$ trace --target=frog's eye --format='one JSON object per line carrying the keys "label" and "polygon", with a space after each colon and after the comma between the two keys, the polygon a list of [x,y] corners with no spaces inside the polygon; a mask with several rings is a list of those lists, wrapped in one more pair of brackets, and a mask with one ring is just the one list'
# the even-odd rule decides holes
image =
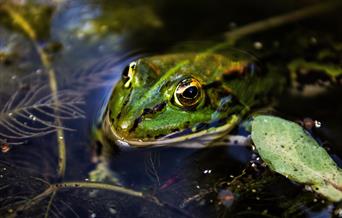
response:
{"label": "frog's eye", "polygon": [[125,88],[129,88],[131,84],[131,82],[136,70],[136,64],[137,66],[136,62],[131,62],[124,70],[122,74],[122,77],[124,85]]}
{"label": "frog's eye", "polygon": [[193,78],[188,78],[183,80],[182,80],[178,85],[174,93],[174,100],[177,106],[179,106],[185,108],[192,108],[196,106],[200,101],[202,97],[202,87],[199,81]]}

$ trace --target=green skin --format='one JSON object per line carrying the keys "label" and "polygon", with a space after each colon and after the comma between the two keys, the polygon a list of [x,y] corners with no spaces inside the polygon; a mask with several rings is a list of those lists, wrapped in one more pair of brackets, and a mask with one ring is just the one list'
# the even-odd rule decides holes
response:
{"label": "green skin", "polygon": [[[226,134],[237,125],[250,109],[261,102],[270,93],[276,93],[284,81],[279,75],[261,70],[256,68],[255,60],[247,55],[202,53],[183,53],[181,54],[172,54],[148,57],[137,60],[134,68],[125,71],[123,77],[117,84],[113,92],[104,117],[100,138],[106,138],[119,144],[134,147],[160,146],[174,144],[182,144],[191,147],[191,143],[183,143],[190,140],[199,139],[209,135],[212,140]],[[196,104],[190,106],[182,105],[175,93],[178,89],[179,84],[186,79],[198,81]]]}

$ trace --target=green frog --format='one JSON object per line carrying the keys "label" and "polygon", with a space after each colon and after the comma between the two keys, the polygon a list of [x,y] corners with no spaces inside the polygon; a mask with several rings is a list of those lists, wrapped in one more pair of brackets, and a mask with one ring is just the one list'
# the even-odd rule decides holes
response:
{"label": "green frog", "polygon": [[285,81],[282,76],[273,72],[268,72],[260,67],[255,59],[247,55],[208,53],[182,53],[153,56],[139,59],[130,63],[122,73],[122,77],[115,87],[103,117],[102,128],[102,135],[119,145],[139,148],[149,146],[178,145],[176,146],[197,147],[208,146],[208,144],[196,143],[187,143],[191,141],[206,138],[203,142],[211,142],[207,138],[214,139],[219,138],[231,131],[252,108],[260,103],[272,93],[278,92]]}
{"label": "green frog", "polygon": [[[251,109],[263,104],[270,96],[280,92],[285,83],[285,78],[280,74],[262,67],[254,57],[243,53],[233,51],[229,53],[214,53],[210,52],[194,53],[177,53],[144,57],[132,62],[123,70],[121,79],[116,85],[113,91],[109,102],[103,114],[100,127],[95,134],[101,147],[99,156],[111,156],[113,149],[117,147],[126,148],[140,148],[154,146],[177,146],[193,148],[198,148],[211,146],[221,138],[225,136],[247,116]],[[100,166],[101,170],[92,171],[91,178],[107,178],[106,167]]]}

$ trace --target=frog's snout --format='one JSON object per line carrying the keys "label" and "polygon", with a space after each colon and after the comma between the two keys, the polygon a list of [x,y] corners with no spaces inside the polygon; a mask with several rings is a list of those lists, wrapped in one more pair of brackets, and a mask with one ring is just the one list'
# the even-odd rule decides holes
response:
{"label": "frog's snout", "polygon": [[121,138],[128,138],[129,134],[130,136],[132,132],[133,132],[137,125],[135,121],[130,119],[118,119],[114,126],[115,130],[120,137]]}

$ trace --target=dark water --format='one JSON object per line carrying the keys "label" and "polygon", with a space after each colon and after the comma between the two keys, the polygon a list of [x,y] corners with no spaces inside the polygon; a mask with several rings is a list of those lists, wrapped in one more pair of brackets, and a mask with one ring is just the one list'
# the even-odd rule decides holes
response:
{"label": "dark water", "polygon": [[[0,137],[3,151],[0,155],[0,217],[204,217],[339,217],[342,209],[340,203],[332,203],[308,190],[307,186],[292,182],[288,179],[269,170],[250,147],[242,146],[221,147],[195,150],[180,148],[160,148],[118,151],[111,159],[110,168],[118,174],[123,185],[127,188],[145,193],[145,197],[141,198],[106,190],[97,190],[79,187],[59,189],[56,193],[37,200],[38,196],[54,183],[89,181],[89,172],[95,169],[93,142],[91,132],[104,108],[114,86],[127,64],[141,56],[179,51],[202,51],[225,41],[224,33],[250,23],[321,2],[312,0],[292,1],[265,1],[261,3],[249,0],[235,1],[155,1],[151,0],[135,1],[109,2],[103,1],[78,1],[54,2],[36,1],[33,6],[29,1],[12,1],[0,2],[0,104],[2,111],[0,115]],[[342,61],[341,50],[342,19],[338,10],[240,38],[232,47],[236,49],[254,55],[266,66],[288,74],[289,64],[298,59],[341,66]],[[314,135],[329,151],[334,160],[341,166],[341,114],[342,110],[340,81],[306,91],[305,86],[296,89],[291,86],[276,100],[273,113],[296,121],[309,117],[322,121],[322,127],[315,130]],[[61,112],[66,150],[66,169],[64,177],[58,174],[58,164],[59,156],[55,118],[29,106],[50,100],[49,69],[54,71],[62,103],[71,105]],[[38,36],[33,41],[20,25],[13,23],[13,17],[6,8],[9,2],[15,3],[12,9],[29,22]],[[41,59],[36,49],[42,48],[49,58],[50,68]],[[45,112],[54,114],[54,105],[43,108]],[[312,78],[304,78],[304,83]]]}

